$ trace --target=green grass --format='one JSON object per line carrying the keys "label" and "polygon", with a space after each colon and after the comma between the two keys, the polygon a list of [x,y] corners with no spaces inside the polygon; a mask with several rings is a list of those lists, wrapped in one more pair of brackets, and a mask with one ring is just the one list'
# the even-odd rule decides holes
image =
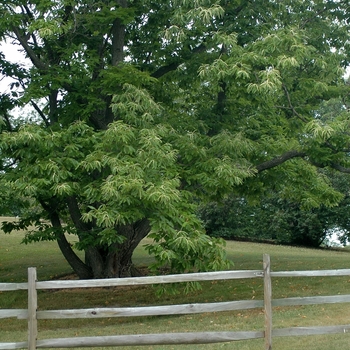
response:
{"label": "green grass", "polygon": [[[264,318],[262,309],[193,315],[121,318],[88,320],[39,320],[39,338],[110,335],[123,334],[175,332],[263,330]],[[202,290],[190,294],[164,295],[158,299],[155,288],[149,286],[109,288],[80,289],[56,291],[39,291],[38,302],[39,310],[50,309],[125,306],[137,306],[256,299],[263,299],[263,286],[261,278],[247,280],[204,282]],[[234,269],[262,269],[262,257],[264,253],[270,254],[272,271],[350,268],[350,255],[348,251],[332,251],[232,241],[227,243],[227,254],[235,263]],[[21,282],[27,280],[27,267],[36,266],[38,270],[38,280],[55,279],[70,274],[72,271],[61,255],[55,242],[44,242],[28,245],[19,244],[24,233],[6,235],[0,232],[0,282]],[[333,305],[317,305],[274,308],[273,319],[274,328],[301,326],[350,324],[350,304],[335,304]],[[301,296],[349,294],[350,277],[314,277],[312,278],[285,278],[273,279],[273,298]],[[348,349],[350,337],[347,333],[338,335],[273,338],[274,349],[290,350],[299,348],[325,350],[334,349]],[[155,350],[186,349],[246,349],[253,350],[264,349],[264,339],[204,345],[182,345],[131,347],[118,347],[118,349],[150,349]],[[25,320],[9,319],[0,319],[0,342],[11,342],[26,341],[27,325]],[[26,308],[26,291],[0,292],[0,308]],[[134,260],[138,265],[145,265],[151,260],[140,246],[136,252]]]}

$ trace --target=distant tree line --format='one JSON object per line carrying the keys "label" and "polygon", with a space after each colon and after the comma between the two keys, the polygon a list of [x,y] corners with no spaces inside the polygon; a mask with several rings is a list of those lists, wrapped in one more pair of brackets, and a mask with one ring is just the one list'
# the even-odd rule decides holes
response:
{"label": "distant tree line", "polygon": [[270,241],[275,243],[317,247],[327,243],[330,235],[334,232],[338,232],[339,243],[346,244],[350,234],[350,203],[348,179],[344,174],[335,173],[329,174],[333,186],[344,194],[343,200],[336,206],[329,207],[321,204],[311,209],[303,207],[303,203],[284,198],[283,194],[271,191],[264,196],[260,202],[252,202],[247,198],[234,194],[220,203],[210,203],[201,207],[200,214],[209,236],[229,239],[259,241]]}

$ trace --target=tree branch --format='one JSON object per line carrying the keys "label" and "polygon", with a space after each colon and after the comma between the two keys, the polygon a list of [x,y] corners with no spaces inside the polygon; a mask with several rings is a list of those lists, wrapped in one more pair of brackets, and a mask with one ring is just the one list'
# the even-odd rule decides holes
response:
{"label": "tree branch", "polygon": [[305,28],[308,23],[312,21],[316,18],[321,14],[327,11],[327,7],[322,8],[324,9],[318,11],[311,17],[310,17],[302,22],[300,25],[300,28]]}
{"label": "tree branch", "polygon": [[347,168],[340,165],[338,164],[332,163],[331,162],[330,167],[343,173],[345,173],[350,174],[350,168]]}
{"label": "tree branch", "polygon": [[[154,72],[151,75],[151,77],[157,78],[157,79],[168,73],[168,72],[176,70],[185,60],[186,59],[180,59],[176,62],[174,62],[164,66],[160,67]],[[191,54],[194,54],[202,52],[205,50],[205,45],[203,44],[200,45],[191,50]]]}
{"label": "tree branch", "polygon": [[4,119],[5,124],[7,129],[7,131],[12,132],[13,130],[13,128],[10,121],[9,114],[8,116],[7,112],[3,112],[2,116]]}
{"label": "tree branch", "polygon": [[19,28],[12,26],[12,29],[16,36],[18,40],[26,52],[35,67],[41,70],[47,70],[48,68],[46,64],[40,60],[40,59],[35,53],[28,43],[27,38],[22,35],[21,34]]}
{"label": "tree branch", "polygon": [[[219,91],[217,97],[216,112],[217,110],[218,115],[217,117],[219,121],[222,121],[222,118],[225,110],[226,100],[227,84],[222,78],[219,82]],[[221,49],[220,52],[220,57],[224,54],[228,53],[227,52],[227,47],[223,44]]]}
{"label": "tree branch", "polygon": [[57,103],[58,90],[51,90],[50,93],[49,98],[50,110],[49,114],[50,118],[50,124],[54,124],[54,123],[58,122]]}
{"label": "tree branch", "polygon": [[39,199],[40,204],[49,216],[52,226],[62,232],[57,237],[57,242],[60,249],[67,261],[73,269],[78,275],[82,279],[87,279],[92,277],[92,269],[83,262],[74,251],[65,236],[63,227],[62,226],[59,215],[55,208],[55,204],[51,206],[51,204]]}
{"label": "tree branch", "polygon": [[258,173],[270,169],[279,165],[287,161],[288,160],[299,157],[305,157],[307,153],[295,150],[291,150],[286,152],[280,156],[276,157],[272,159],[262,163],[256,166]]}
{"label": "tree branch", "polygon": [[21,7],[23,6],[22,11],[23,14],[27,14],[27,15],[31,21],[32,19],[33,21],[34,17],[33,14],[30,9],[28,5],[27,4],[23,4]]}
{"label": "tree branch", "polygon": [[32,100],[30,100],[30,102],[33,107],[38,113],[43,120],[45,124],[47,127],[50,126],[50,122],[49,121],[46,117],[45,115],[36,103]]}
{"label": "tree branch", "polygon": [[284,83],[283,85],[283,89],[287,98],[290,109],[293,113],[295,115],[301,120],[306,123],[308,121],[298,113],[295,109],[291,102],[290,96],[287,88]]}
{"label": "tree branch", "polygon": [[[267,161],[260,164],[256,166],[256,169],[258,173],[275,167],[291,159],[296,158],[302,158],[308,155],[304,152],[299,151],[295,150],[290,150],[279,156]],[[325,165],[316,162],[310,161],[311,164],[319,168],[323,168],[326,166],[328,166],[340,172],[350,174],[350,168],[345,167],[340,165],[341,164],[332,163]]]}
{"label": "tree branch", "polygon": [[71,196],[67,198],[67,203],[70,215],[75,227],[80,231],[88,231],[91,229],[91,225],[87,224],[82,221],[82,216],[76,197],[72,196]]}
{"label": "tree branch", "polygon": [[171,71],[173,71],[177,69],[181,63],[179,62],[174,62],[168,65],[164,66],[163,66],[159,68],[154,72],[151,75],[151,77],[157,78],[157,79],[161,77]]}
{"label": "tree branch", "polygon": [[[334,146],[328,141],[326,141],[325,144],[326,146],[336,153],[340,152],[344,153],[348,153],[350,152],[350,148],[339,149]],[[349,136],[349,133],[344,133],[344,134]]]}

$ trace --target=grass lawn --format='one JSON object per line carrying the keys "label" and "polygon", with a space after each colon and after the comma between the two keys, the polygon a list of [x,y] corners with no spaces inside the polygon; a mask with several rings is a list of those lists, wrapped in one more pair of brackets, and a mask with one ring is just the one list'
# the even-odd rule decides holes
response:
{"label": "grass lawn", "polygon": [[[65,337],[148,333],[214,331],[263,330],[264,312],[260,309],[227,312],[174,316],[120,318],[87,320],[82,319],[70,320],[39,320],[39,339]],[[39,291],[39,309],[56,309],[117,306],[138,306],[257,299],[263,299],[263,285],[260,279],[217,281],[203,283],[203,289],[187,295],[182,294],[157,296],[156,289],[150,286],[109,288],[98,288],[78,290],[46,291]],[[334,251],[230,241],[227,245],[227,254],[235,263],[234,269],[262,269],[262,256],[265,252],[271,255],[272,271],[350,268],[350,251]],[[28,245],[19,244],[24,233],[6,235],[0,232],[0,282],[21,282],[27,280],[27,266],[37,266],[38,280],[62,278],[72,272],[70,268],[61,255],[55,242],[44,242]],[[274,307],[273,322],[274,328],[346,324],[350,324],[350,304]],[[273,278],[273,298],[321,295],[349,294],[350,277]],[[344,350],[349,348],[350,335],[346,334],[333,335],[273,338],[273,349],[293,350],[297,348],[324,350],[335,349]],[[264,349],[264,339],[204,345],[182,345],[130,347],[118,347],[118,349],[150,349],[154,350],[187,349],[246,349],[253,350]],[[25,341],[27,335],[26,320],[8,319],[0,319],[0,342],[12,342]],[[0,292],[0,308],[26,308],[27,298],[25,290],[14,292]],[[135,253],[134,261],[139,265],[145,265],[151,260],[140,246]]]}

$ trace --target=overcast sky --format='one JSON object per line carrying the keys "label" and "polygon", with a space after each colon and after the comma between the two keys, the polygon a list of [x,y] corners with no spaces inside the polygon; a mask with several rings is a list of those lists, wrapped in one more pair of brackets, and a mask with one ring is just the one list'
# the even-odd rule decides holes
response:
{"label": "overcast sky", "polygon": [[[30,60],[26,59],[24,53],[19,51],[20,47],[19,45],[14,45],[9,41],[7,42],[2,42],[0,45],[0,51],[4,53],[7,60],[14,63],[19,63],[22,65],[30,65]],[[4,78],[2,75],[0,83],[0,90],[2,93],[5,92],[9,92],[10,90],[9,84],[10,85],[12,81],[12,79],[8,78]]]}
{"label": "overcast sky", "polygon": [[[24,53],[19,51],[21,47],[18,45],[12,44],[10,40],[0,43],[0,52],[4,53],[7,60],[14,63],[19,63],[24,66],[30,66],[30,60],[25,57]],[[11,89],[10,88],[11,83],[15,81],[10,78],[0,75],[0,94],[6,93],[10,93]],[[28,105],[21,108],[17,107],[11,110],[11,115],[15,116],[19,116],[23,114],[27,115],[34,110]]]}

